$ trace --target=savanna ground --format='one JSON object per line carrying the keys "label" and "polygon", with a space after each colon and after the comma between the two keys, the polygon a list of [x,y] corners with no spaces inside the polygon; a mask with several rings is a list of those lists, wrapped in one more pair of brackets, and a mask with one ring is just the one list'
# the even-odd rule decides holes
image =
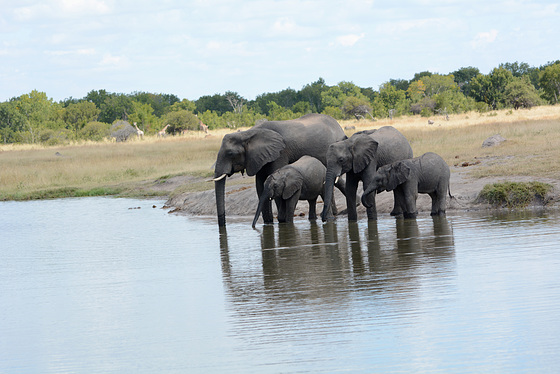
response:
{"label": "savanna ground", "polygon": [[[188,214],[201,215],[215,215],[213,184],[207,181],[212,175],[212,168],[224,134],[238,130],[222,129],[208,133],[193,132],[184,136],[163,138],[149,137],[124,143],[104,142],[79,143],[60,147],[45,147],[37,145],[0,145],[0,200],[15,200],[100,195],[114,195],[124,197],[152,197],[169,198],[167,204]],[[475,112],[450,116],[448,120],[442,117],[423,118],[418,116],[374,121],[342,121],[341,125],[349,136],[356,131],[390,125],[395,127],[407,137],[416,156],[431,151],[440,154],[451,168],[451,192],[456,198],[450,201],[449,209],[472,209],[480,206],[476,198],[486,184],[503,181],[539,181],[551,184],[554,188],[547,197],[548,205],[555,206],[559,205],[560,177],[560,105],[538,107],[528,110],[507,110],[480,114]],[[228,215],[253,215],[257,202],[253,178],[237,174],[226,182],[227,190],[226,211]],[[378,211],[389,212],[392,203],[392,194],[385,193],[378,195]],[[499,146],[482,148],[483,141],[496,133],[508,140]],[[429,198],[421,195],[419,202],[419,212],[429,211]],[[343,210],[345,203],[343,197],[338,195],[337,202]],[[297,212],[307,212],[306,204],[299,204]]]}

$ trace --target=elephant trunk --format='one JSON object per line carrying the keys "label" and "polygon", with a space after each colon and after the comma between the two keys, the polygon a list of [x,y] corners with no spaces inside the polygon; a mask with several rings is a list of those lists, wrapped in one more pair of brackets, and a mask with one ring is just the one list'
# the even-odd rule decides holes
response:
{"label": "elephant trunk", "polygon": [[253,228],[255,228],[256,224],[261,213],[263,208],[270,198],[271,198],[271,194],[264,190],[259,200],[259,202],[254,218],[252,225]]}
{"label": "elephant trunk", "polygon": [[222,227],[226,225],[225,210],[225,185],[226,179],[225,177],[215,181],[215,192],[216,202],[218,221],[219,226]]}
{"label": "elephant trunk", "polygon": [[331,210],[332,198],[334,190],[335,180],[339,177],[332,171],[327,170],[324,188],[324,193],[323,197],[324,201],[324,207],[321,216],[323,221],[327,221],[329,217]]}
{"label": "elephant trunk", "polygon": [[361,198],[361,201],[364,207],[369,208],[371,208],[373,205],[372,206],[371,201],[369,198],[370,194],[375,193],[376,191],[376,187],[373,183],[369,185],[364,191]]}

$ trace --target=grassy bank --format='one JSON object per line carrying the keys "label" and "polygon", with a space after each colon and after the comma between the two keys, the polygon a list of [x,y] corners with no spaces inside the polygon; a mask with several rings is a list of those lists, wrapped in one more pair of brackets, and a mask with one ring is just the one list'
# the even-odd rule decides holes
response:
{"label": "grassy bank", "polygon": [[[228,130],[219,130],[205,138],[197,131],[189,136],[161,139],[150,137],[125,143],[84,143],[61,147],[46,147],[31,145],[10,145],[0,146],[0,200],[15,200],[96,195],[152,196],[163,193],[145,187],[145,181],[164,181],[171,176],[186,174],[207,177],[212,174],[212,167],[223,136]],[[430,150],[442,155],[449,165],[464,163],[482,163],[471,171],[472,177],[521,175],[526,176],[559,178],[560,169],[560,106],[549,106],[527,110],[494,112],[486,114],[473,113],[451,116],[449,120],[439,117],[432,118],[434,124],[428,124],[428,118],[409,117],[371,122],[344,121],[341,126],[355,126],[355,130],[347,130],[348,135],[359,130],[391,125],[399,129],[409,140],[416,156]],[[482,142],[493,134],[500,134],[508,140],[498,147],[482,148]]]}
{"label": "grassy bank", "polygon": [[139,189],[141,182],[148,180],[163,180],[171,176],[186,173],[202,176],[209,176],[220,144],[219,137],[210,137],[206,139],[185,137],[160,139],[154,138],[126,143],[91,143],[60,147],[40,147],[18,146],[0,148],[0,163],[1,169],[0,200],[21,200],[46,197],[64,197],[90,195],[123,194],[129,196],[153,195],[157,193]]}

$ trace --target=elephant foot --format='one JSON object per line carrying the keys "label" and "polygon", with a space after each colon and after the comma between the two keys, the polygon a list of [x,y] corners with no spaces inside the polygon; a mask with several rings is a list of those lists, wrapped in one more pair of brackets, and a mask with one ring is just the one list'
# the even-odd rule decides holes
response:
{"label": "elephant foot", "polygon": [[399,216],[403,215],[403,212],[402,211],[398,211],[392,210],[394,211],[391,211],[390,215],[393,216]]}
{"label": "elephant foot", "polygon": [[436,212],[431,212],[431,216],[444,216],[446,215],[446,211],[445,210],[441,210]]}
{"label": "elephant foot", "polygon": [[417,216],[418,212],[414,212],[410,213],[404,212],[403,215],[405,219],[415,219]]}

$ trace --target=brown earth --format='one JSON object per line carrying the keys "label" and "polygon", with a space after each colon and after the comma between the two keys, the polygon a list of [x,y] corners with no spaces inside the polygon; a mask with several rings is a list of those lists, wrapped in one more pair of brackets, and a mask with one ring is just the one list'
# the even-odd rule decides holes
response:
{"label": "brown earth", "polygon": [[[487,184],[507,181],[518,182],[538,181],[550,184],[554,187],[545,200],[544,204],[548,207],[560,207],[560,179],[542,178],[535,178],[523,176],[515,177],[489,177],[476,179],[469,176],[469,171],[481,164],[471,164],[463,166],[451,166],[450,190],[454,198],[448,200],[447,212],[492,209],[488,204],[478,201],[478,196],[483,187]],[[256,210],[258,202],[254,184],[254,178],[236,174],[226,181],[226,217],[234,216],[247,217],[247,220],[251,220]],[[212,182],[208,182],[208,190],[200,192],[183,193],[170,197],[165,204],[171,212],[195,216],[215,216],[216,212],[214,191]],[[199,183],[204,179],[191,176],[178,176],[152,187],[170,193],[178,187],[188,183]],[[389,214],[392,209],[393,201],[393,194],[385,192],[376,196],[377,210],[379,214]],[[419,215],[429,215],[431,207],[431,200],[428,195],[420,194],[417,203]],[[295,214],[303,219],[308,215],[308,205],[306,201],[299,201]],[[335,188],[336,193],[335,197],[339,211],[342,212],[346,207],[345,197]],[[358,218],[366,217],[365,209],[361,204],[358,208]],[[322,202],[320,198],[316,208],[319,214],[322,210]],[[534,202],[538,206],[543,207],[543,202]],[[361,188],[359,188],[358,200],[361,195]]]}

